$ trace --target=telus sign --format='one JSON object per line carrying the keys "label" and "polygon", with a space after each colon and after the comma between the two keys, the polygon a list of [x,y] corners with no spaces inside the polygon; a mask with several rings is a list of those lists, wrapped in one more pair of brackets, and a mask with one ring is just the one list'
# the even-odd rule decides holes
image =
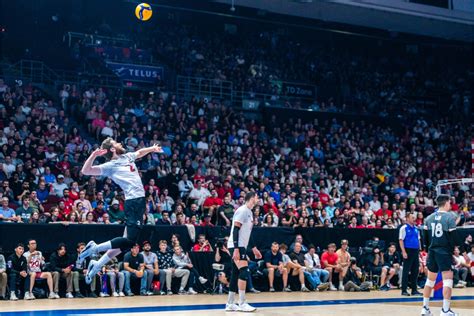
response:
{"label": "telus sign", "polygon": [[163,79],[163,67],[159,67],[143,65],[131,64],[116,63],[112,62],[107,62],[107,67],[111,69],[121,80],[128,81],[154,83],[158,78]]}

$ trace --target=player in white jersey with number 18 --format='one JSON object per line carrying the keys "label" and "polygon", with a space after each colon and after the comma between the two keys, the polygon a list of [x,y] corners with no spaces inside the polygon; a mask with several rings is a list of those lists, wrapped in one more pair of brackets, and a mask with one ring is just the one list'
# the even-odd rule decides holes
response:
{"label": "player in white jersey with number 18", "polygon": [[[246,252],[249,243],[253,225],[253,214],[252,210],[258,202],[259,198],[255,192],[250,192],[245,195],[245,203],[235,211],[233,218],[229,240],[227,245],[232,255],[232,269],[230,281],[228,301],[225,310],[230,311],[252,312],[257,309],[251,306],[246,302],[245,295],[247,280],[250,276]],[[256,259],[263,258],[260,252],[255,246],[252,249]],[[238,291],[239,295],[239,301],[237,305],[235,302],[235,295]]]}
{"label": "player in white jersey with number 18", "polygon": [[[107,138],[101,143],[101,148],[94,151],[86,161],[81,171],[84,175],[103,176],[111,178],[115,183],[119,185],[124,192],[125,198],[125,209],[126,225],[123,237],[118,237],[98,245],[93,241],[89,242],[79,256],[80,263],[93,254],[99,252],[108,251],[97,261],[91,259],[88,269],[88,273],[85,279],[86,283],[90,284],[94,276],[100,271],[101,267],[108,263],[111,259],[134,246],[138,239],[146,206],[145,193],[141,179],[135,164],[135,160],[143,157],[150,153],[163,153],[162,147],[156,145],[146,148],[142,148],[135,152],[126,153],[122,145],[111,138]],[[97,156],[103,156],[104,154],[109,161],[100,165],[92,165]]]}

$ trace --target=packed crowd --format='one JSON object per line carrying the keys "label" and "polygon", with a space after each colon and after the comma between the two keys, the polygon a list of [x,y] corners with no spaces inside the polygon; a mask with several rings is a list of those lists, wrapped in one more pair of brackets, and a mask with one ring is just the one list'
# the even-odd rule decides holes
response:
{"label": "packed crowd", "polygon": [[[61,105],[45,99],[38,90],[30,86],[8,86],[0,81],[1,105],[0,114],[0,141],[1,221],[6,222],[45,223],[121,223],[123,219],[123,195],[111,180],[84,176],[80,172],[82,164],[101,139],[110,136],[121,141],[129,152],[154,143],[160,143],[166,155],[149,155],[138,163],[148,199],[145,221],[147,225],[216,225],[229,226],[234,210],[241,205],[246,191],[255,190],[261,198],[261,204],[255,210],[255,226],[378,228],[395,229],[403,223],[407,212],[415,212],[418,225],[422,225],[424,217],[434,210],[433,189],[438,180],[470,176],[470,128],[446,119],[429,123],[422,119],[407,123],[400,131],[370,122],[322,121],[281,120],[274,116],[267,122],[261,123],[247,119],[217,101],[179,100],[170,94],[166,99],[159,95],[126,99],[116,98],[102,89],[79,91],[74,87],[60,91]],[[470,185],[457,185],[447,188],[452,197],[453,210],[459,213],[463,223],[470,221],[474,200]],[[75,118],[85,123],[82,127],[70,122]]]}
{"label": "packed crowd", "polygon": [[[41,298],[57,299],[61,297],[69,298],[99,297],[121,297],[139,294],[143,296],[160,295],[211,293],[228,293],[231,266],[231,255],[226,242],[217,243],[214,250],[205,235],[199,235],[190,252],[214,252],[213,274],[207,279],[204,271],[196,269],[187,251],[182,248],[178,234],[173,234],[170,241],[162,240],[156,246],[145,240],[142,245],[135,244],[119,263],[116,258],[112,259],[92,281],[89,286],[84,282],[89,260],[82,262],[77,257],[85,247],[85,243],[78,243],[76,252],[68,252],[65,244],[60,243],[47,262],[35,239],[29,239],[27,244],[28,252],[22,243],[18,243],[12,254],[6,258],[0,253],[0,299],[8,298],[13,301],[22,298],[26,300]],[[319,247],[305,244],[302,235],[298,235],[290,246],[273,242],[270,248],[259,261],[248,258],[252,277],[248,279],[248,292],[260,293],[253,284],[258,284],[258,289],[273,292],[277,289],[286,292],[299,291],[303,292],[340,291],[352,292],[377,290],[386,291],[398,287],[402,284],[403,258],[395,242],[387,245],[376,237],[368,241],[366,249],[363,254],[354,255],[350,250],[348,240],[342,240],[339,245],[330,242],[319,256]],[[455,248],[453,255],[454,288],[463,288],[474,281],[474,246],[470,234],[461,246]],[[422,288],[427,276],[426,260],[427,254],[424,250],[419,253],[419,275],[411,295],[420,295],[416,288]],[[62,279],[65,286],[59,287]]]}

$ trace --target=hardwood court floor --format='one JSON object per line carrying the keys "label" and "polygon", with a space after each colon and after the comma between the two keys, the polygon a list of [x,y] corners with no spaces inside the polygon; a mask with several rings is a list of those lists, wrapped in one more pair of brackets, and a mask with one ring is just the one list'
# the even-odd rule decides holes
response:
{"label": "hardwood court floor", "polygon": [[[227,313],[223,311],[226,295],[208,295],[203,294],[194,296],[167,296],[112,298],[84,299],[74,299],[23,301],[12,302],[8,301],[0,301],[0,316],[16,316],[23,315],[27,316],[92,315],[136,316],[212,316],[237,315],[241,313]],[[402,297],[397,289],[387,292],[372,291],[368,293],[320,292],[302,293],[298,292],[290,293],[264,293],[248,295],[248,302],[259,308],[253,315],[257,316],[292,315],[335,315],[354,316],[358,315],[369,316],[382,315],[386,313],[396,314],[396,316],[413,315],[419,315],[421,303],[421,297]],[[474,316],[474,289],[455,289],[452,305],[453,309],[461,315]],[[439,302],[432,302],[432,310],[435,315],[439,315],[440,308]]]}

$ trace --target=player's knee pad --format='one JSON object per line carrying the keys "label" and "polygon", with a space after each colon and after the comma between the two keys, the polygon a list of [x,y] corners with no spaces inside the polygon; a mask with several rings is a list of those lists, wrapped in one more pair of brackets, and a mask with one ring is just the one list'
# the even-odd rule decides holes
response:
{"label": "player's knee pad", "polygon": [[453,279],[446,279],[448,280],[443,280],[443,287],[452,288],[453,288]]}
{"label": "player's knee pad", "polygon": [[250,275],[250,273],[248,267],[243,267],[239,269],[239,279],[245,281],[247,281]]}
{"label": "player's knee pad", "polygon": [[427,279],[425,285],[432,288],[435,286],[435,281],[434,281]]}

